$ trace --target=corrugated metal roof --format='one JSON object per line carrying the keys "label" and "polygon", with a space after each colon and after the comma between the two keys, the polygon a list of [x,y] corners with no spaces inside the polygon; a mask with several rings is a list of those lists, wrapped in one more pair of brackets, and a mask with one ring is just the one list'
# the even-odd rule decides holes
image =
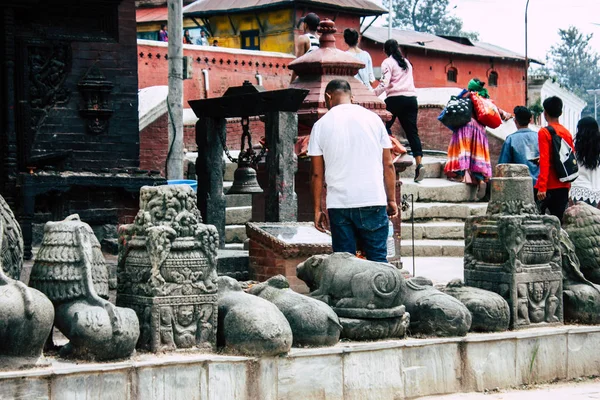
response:
{"label": "corrugated metal roof", "polygon": [[[478,56],[509,59],[516,60],[526,60],[524,56],[506,49],[490,44],[482,42],[474,42],[473,45],[462,44],[433,34],[413,31],[409,30],[393,29],[392,36],[401,46],[410,47],[433,51],[455,54]],[[388,38],[388,29],[380,27],[370,27],[362,36],[379,43],[384,43]],[[530,61],[542,64],[540,61],[530,58]]]}
{"label": "corrugated metal roof", "polygon": [[205,16],[226,13],[232,13],[250,10],[254,9],[269,8],[295,3],[308,6],[322,6],[351,11],[366,16],[375,15],[379,15],[387,13],[386,9],[369,0],[198,0],[183,9],[184,15],[189,16]]}
{"label": "corrugated metal roof", "polygon": [[136,9],[136,21],[137,23],[166,21],[168,14],[168,9],[165,5],[165,7],[160,7],[140,8]]}

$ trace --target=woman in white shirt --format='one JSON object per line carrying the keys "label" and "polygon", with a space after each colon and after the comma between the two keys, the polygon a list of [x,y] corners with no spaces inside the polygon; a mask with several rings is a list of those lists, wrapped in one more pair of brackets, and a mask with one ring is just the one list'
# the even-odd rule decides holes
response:
{"label": "woman in white shirt", "polygon": [[359,39],[359,33],[354,29],[348,28],[344,30],[344,37],[345,43],[349,46],[349,50],[347,52],[365,64],[364,68],[360,69],[358,73],[355,77],[371,90],[373,90],[371,83],[375,81],[371,56],[368,52],[364,51],[358,47]]}
{"label": "woman in white shirt", "polygon": [[591,117],[584,117],[578,122],[575,140],[575,150],[579,168],[579,176],[571,185],[569,196],[573,202],[579,201],[583,201],[595,207],[600,204],[600,133],[597,121]]}

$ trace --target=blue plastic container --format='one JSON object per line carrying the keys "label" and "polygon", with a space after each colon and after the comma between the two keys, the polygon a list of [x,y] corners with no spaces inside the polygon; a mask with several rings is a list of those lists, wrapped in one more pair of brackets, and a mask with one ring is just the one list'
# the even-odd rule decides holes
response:
{"label": "blue plastic container", "polygon": [[189,180],[184,179],[180,180],[168,180],[167,183],[169,185],[173,185],[186,184],[190,186],[196,193],[197,189],[197,181],[195,180]]}

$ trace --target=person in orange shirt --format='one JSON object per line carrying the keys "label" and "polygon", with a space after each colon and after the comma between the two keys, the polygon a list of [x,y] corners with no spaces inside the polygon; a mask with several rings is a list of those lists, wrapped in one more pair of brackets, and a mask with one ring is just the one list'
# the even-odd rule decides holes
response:
{"label": "person in orange shirt", "polygon": [[[548,210],[550,214],[558,217],[561,221],[568,204],[568,195],[571,184],[567,182],[561,182],[558,178],[556,173],[552,165],[552,137],[549,131],[544,127],[539,130],[538,134],[539,150],[540,154],[539,163],[540,169],[538,178],[535,188],[537,191],[537,197],[540,202],[540,210],[543,215]],[[544,116],[549,125],[553,127],[557,135],[564,139],[574,151],[574,145],[571,133],[563,126],[559,122],[559,118],[562,114],[563,102],[559,97],[553,96],[544,100],[543,104],[544,112]]]}

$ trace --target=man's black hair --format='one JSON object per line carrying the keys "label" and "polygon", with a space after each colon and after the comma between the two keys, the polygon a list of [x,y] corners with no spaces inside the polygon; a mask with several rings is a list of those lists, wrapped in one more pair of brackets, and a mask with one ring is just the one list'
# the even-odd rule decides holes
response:
{"label": "man's black hair", "polygon": [[515,118],[517,122],[520,126],[525,126],[529,124],[531,120],[532,114],[530,110],[527,107],[523,106],[516,106],[513,111]]}
{"label": "man's black hair", "polygon": [[306,16],[302,17],[301,22],[303,22],[307,24],[308,28],[312,31],[316,31],[319,25],[320,21],[320,19],[317,14],[313,13],[308,13]]}
{"label": "man's black hair", "polygon": [[346,44],[351,47],[356,46],[358,42],[359,37],[359,33],[354,29],[350,28],[346,28],[343,33]]}
{"label": "man's black hair", "polygon": [[557,96],[553,96],[548,98],[543,101],[543,107],[546,112],[549,116],[553,118],[559,118],[562,114],[563,103],[561,99]]}
{"label": "man's black hair", "polygon": [[326,87],[325,92],[331,93],[339,90],[345,93],[351,93],[351,87],[348,81],[341,79],[335,79],[331,81],[330,81]]}

